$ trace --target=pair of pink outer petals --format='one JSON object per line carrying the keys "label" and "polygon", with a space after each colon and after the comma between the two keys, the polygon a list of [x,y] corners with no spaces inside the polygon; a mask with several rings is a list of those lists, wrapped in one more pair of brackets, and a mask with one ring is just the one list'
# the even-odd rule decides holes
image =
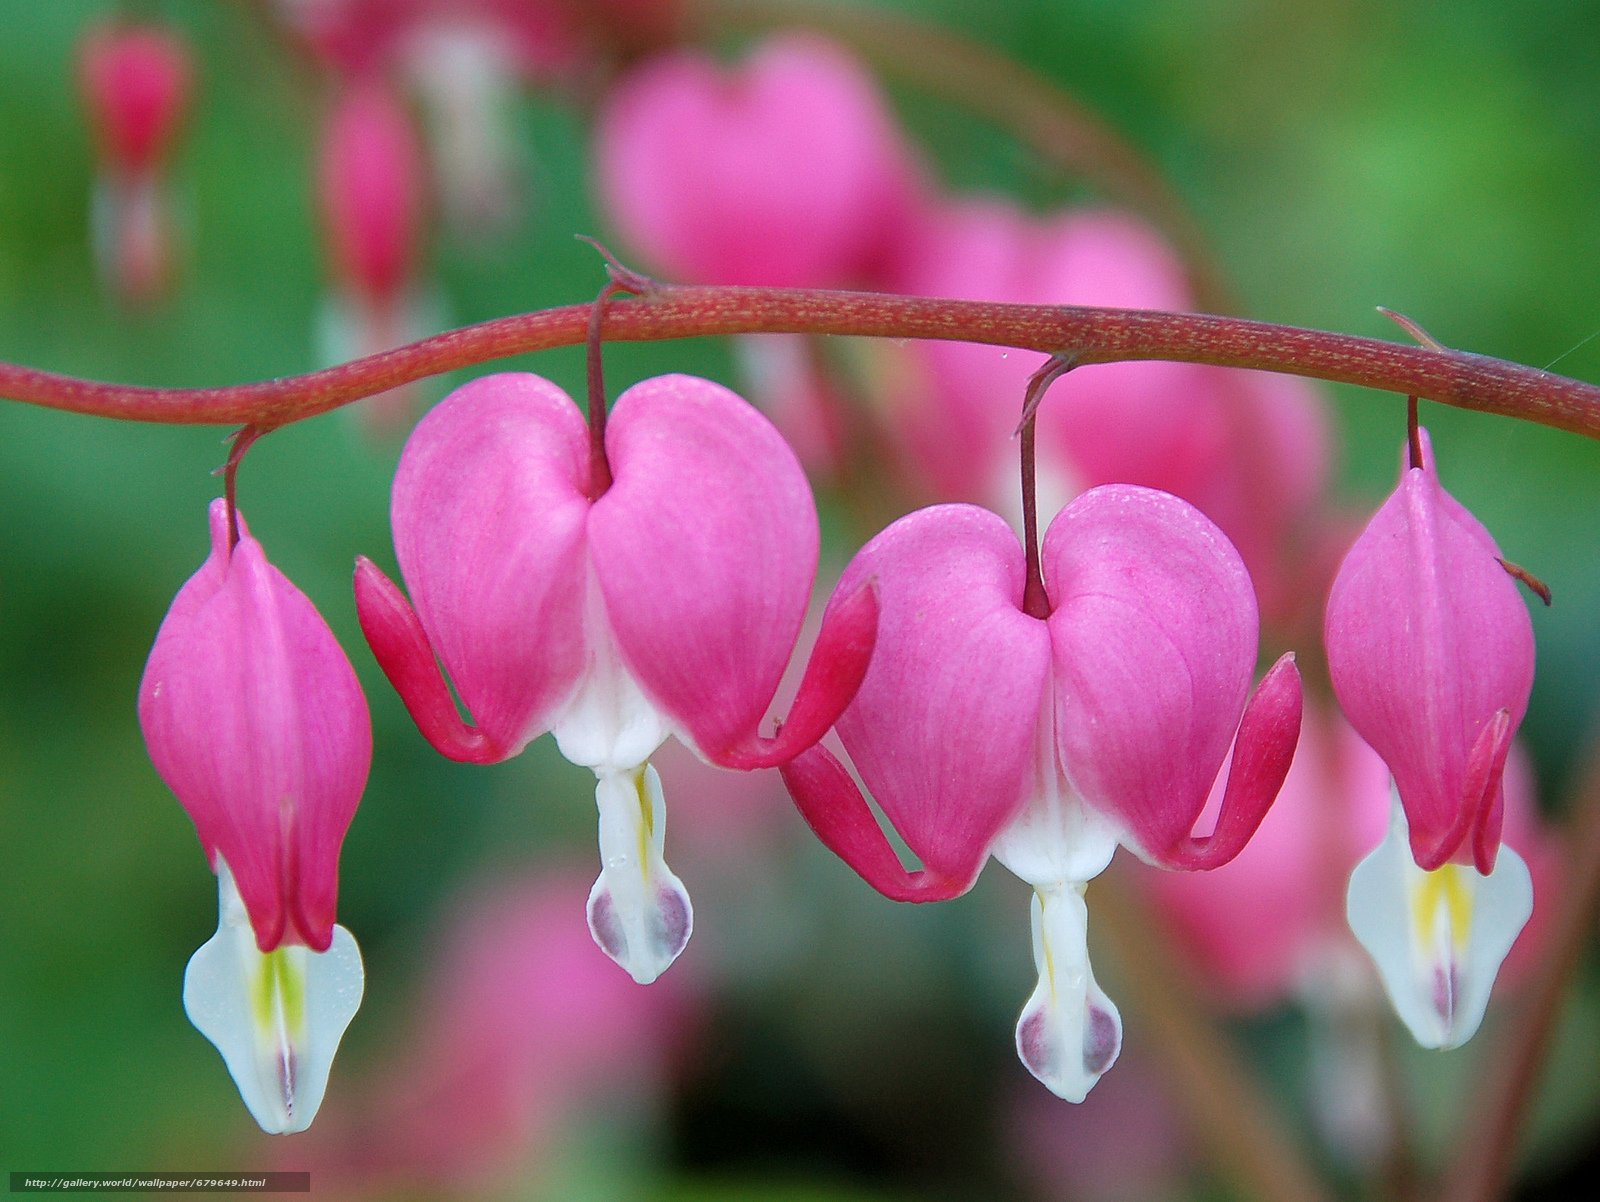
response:
{"label": "pair of pink outer petals", "polygon": [[[1301,706],[1298,672],[1286,654],[1245,707],[1256,656],[1257,612],[1249,578],[1236,552],[1212,523],[1183,501],[1155,490],[1113,484],[1086,492],[1063,509],[1046,533],[1041,556],[1051,614],[1042,620],[1023,612],[1024,554],[1015,535],[999,516],[969,505],[935,506],[899,520],[868,544],[844,573],[838,596],[847,597],[869,579],[875,581],[881,613],[877,647],[860,689],[838,722],[839,736],[874,798],[924,866],[917,872],[903,868],[841,764],[822,746],[806,752],[783,770],[802,811],[821,837],[883,894],[901,900],[940,900],[969,889],[999,834],[1030,804],[1047,773],[1117,826],[1122,841],[1143,858],[1168,868],[1205,869],[1231,860],[1254,832],[1288,770],[1298,732]],[[1221,811],[1211,835],[1191,833],[1237,730],[1238,742]]]}
{"label": "pair of pink outer petals", "polygon": [[[877,603],[866,581],[842,598],[825,626],[790,715],[775,738],[758,733],[800,631],[815,574],[820,536],[810,490],[794,456],[768,421],[729,390],[704,379],[663,375],[624,391],[607,421],[606,452],[614,482],[598,497],[591,496],[588,432],[581,412],[558,386],[531,374],[505,373],[482,378],[458,389],[417,425],[397,468],[392,507],[396,552],[415,610],[369,560],[357,564],[357,610],[374,653],[428,740],[447,757],[480,764],[508,759],[557,723],[613,640],[621,665],[684,741],[710,762],[737,770],[773,766],[820,739],[850,697],[871,653]],[[462,722],[433,660],[437,653],[475,725]]]}
{"label": "pair of pink outer petals", "polygon": [[1500,844],[1504,764],[1531,692],[1535,655],[1530,616],[1489,532],[1440,485],[1426,431],[1420,431],[1423,463],[1404,469],[1399,485],[1353,544],[1334,580],[1326,609],[1325,638],[1332,686],[1351,725],[1390,767],[1405,814],[1413,858],[1420,869],[1433,870],[1448,862],[1472,863],[1485,876],[1492,871]]}
{"label": "pair of pink outer petals", "polygon": [[[1096,985],[1087,957],[1085,883],[1105,868],[1119,842],[1165,868],[1203,869],[1226,863],[1248,842],[1284,779],[1298,738],[1302,690],[1291,656],[1279,660],[1246,705],[1255,660],[1258,616],[1252,586],[1238,554],[1211,522],[1178,497],[1134,486],[1109,485],[1086,492],[1061,511],[1045,536],[1041,557],[1050,613],[1042,619],[1023,611],[1025,561],[1016,536],[998,515],[967,505],[934,506],[897,521],[865,547],[845,572],[839,597],[874,580],[881,610],[877,645],[862,685],[837,724],[840,740],[888,820],[923,865],[907,871],[844,765],[820,745],[781,768],[798,808],[819,837],[879,891],[898,900],[939,900],[965,892],[991,854],[1034,887],[1033,944],[1040,980],[1017,1025],[1017,1052],[1031,1072],[1061,1097],[1080,1102],[1118,1055],[1122,1030],[1116,1008]],[[1232,742],[1234,749],[1220,812],[1211,834],[1193,831]]]}

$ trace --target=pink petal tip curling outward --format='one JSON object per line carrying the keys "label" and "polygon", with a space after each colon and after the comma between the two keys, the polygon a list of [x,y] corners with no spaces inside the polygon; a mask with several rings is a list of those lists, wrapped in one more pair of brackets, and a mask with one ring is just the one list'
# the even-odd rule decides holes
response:
{"label": "pink petal tip curling outward", "polygon": [[948,504],[903,517],[867,544],[847,568],[829,609],[846,604],[866,580],[874,582],[880,614],[877,643],[861,686],[837,724],[843,744],[884,814],[925,866],[919,875],[903,871],[852,780],[824,749],[808,752],[783,772],[802,812],[821,838],[876,888],[894,898],[932,900],[964,892],[976,877],[998,832],[1014,817],[1026,798],[1037,717],[1049,671],[1047,635],[1042,624],[1022,612],[1023,560],[1020,544],[1001,518],[977,507]]}
{"label": "pink petal tip curling outward", "polygon": [[157,770],[188,812],[214,869],[219,859],[232,871],[262,953],[288,943],[324,951],[333,936],[339,848],[365,785],[372,743],[365,701],[346,656],[311,603],[272,565],[241,522],[239,543],[230,550],[226,506],[218,499],[210,510],[212,551],[204,566],[181,589],[159,631],[141,683],[139,709],[145,739]]}
{"label": "pink petal tip curling outward", "polygon": [[514,755],[548,727],[576,686],[584,665],[585,525],[588,514],[586,432],[581,416],[562,390],[535,375],[504,373],[477,379],[453,392],[416,425],[397,468],[391,504],[395,549],[429,652],[408,632],[400,598],[379,586],[376,572],[358,571],[358,604],[375,652],[423,731],[445,755],[464,748],[449,720],[448,699],[437,692],[426,669],[432,653],[442,661],[470,716],[498,760]]}
{"label": "pink petal tip curling outward", "polygon": [[1399,485],[1351,547],[1330,590],[1325,626],[1330,674],[1339,703],[1355,728],[1388,764],[1404,806],[1413,856],[1418,866],[1431,871],[1450,861],[1473,862],[1481,874],[1492,871],[1499,842],[1503,764],[1530,695],[1534,664],[1532,622],[1491,536],[1440,484],[1424,430],[1424,463],[1405,470]]}
{"label": "pink petal tip curling outward", "polygon": [[[1043,564],[1054,607],[1049,620],[1057,686],[1057,738],[1068,778],[1090,804],[1118,821],[1142,856],[1169,868],[1214,868],[1235,856],[1255,831],[1288,771],[1299,732],[1302,690],[1291,655],[1279,660],[1245,708],[1256,653],[1257,613],[1253,587],[1238,554],[1213,523],[1180,499],[1151,489],[1113,485],[1090,490],[1062,511],[1045,536]],[[1230,743],[1235,742],[1233,764],[1217,827],[1207,838],[1191,835]]]}
{"label": "pink petal tip curling outward", "polygon": [[506,757],[483,731],[466,723],[461,718],[420,623],[400,589],[369,560],[358,555],[354,581],[356,605],[361,628],[376,659],[424,737],[445,757],[462,762],[490,763]]}

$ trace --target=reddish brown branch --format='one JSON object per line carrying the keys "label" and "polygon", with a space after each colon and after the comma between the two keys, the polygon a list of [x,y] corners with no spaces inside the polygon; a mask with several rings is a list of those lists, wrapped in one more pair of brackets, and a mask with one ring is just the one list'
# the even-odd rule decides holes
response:
{"label": "reddish brown branch", "polygon": [[[761,332],[786,332],[973,341],[1074,357],[1079,365],[1160,359],[1262,369],[1358,385],[1523,419],[1600,439],[1600,387],[1484,356],[1226,317],[1142,311],[1006,304],[815,290],[658,286],[650,296],[618,305],[606,314],[609,341],[648,341]],[[267,430],[418,379],[518,354],[584,342],[592,307],[585,304],[502,318],[427,338],[404,347],[307,375],[228,387],[163,389],[101,383],[9,364],[0,364],[0,397],[73,412],[128,420],[188,424],[251,424]]]}

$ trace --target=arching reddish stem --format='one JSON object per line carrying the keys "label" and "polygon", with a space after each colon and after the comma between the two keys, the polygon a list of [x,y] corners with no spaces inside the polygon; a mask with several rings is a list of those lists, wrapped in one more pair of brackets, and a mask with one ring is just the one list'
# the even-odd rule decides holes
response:
{"label": "arching reddish stem", "polygon": [[[1458,350],[1442,350],[1228,317],[1154,311],[1011,304],[848,292],[731,287],[659,286],[637,300],[607,313],[608,341],[654,341],[687,337],[772,332],[966,341],[1074,356],[1080,366],[1135,360],[1164,360],[1252,368],[1363,386],[1519,418],[1600,439],[1600,386]],[[577,305],[503,318],[449,332],[323,371],[257,383],[218,388],[164,389],[101,383],[0,362],[0,397],[57,409],[120,419],[181,424],[251,424],[265,431],[431,375],[531,351],[578,344],[586,338],[592,305]]]}

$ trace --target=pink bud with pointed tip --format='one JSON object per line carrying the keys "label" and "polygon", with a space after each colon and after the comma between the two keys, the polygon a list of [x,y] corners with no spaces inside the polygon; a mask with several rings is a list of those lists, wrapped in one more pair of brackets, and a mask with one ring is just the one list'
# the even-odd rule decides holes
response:
{"label": "pink bud with pointed tip", "polygon": [[335,921],[338,852],[365,785],[372,750],[366,703],[348,659],[309,600],[271,564],[240,518],[238,544],[230,549],[226,506],[219,498],[210,508],[211,553],[203,567],[181,588],[158,633],[140,685],[139,718],[154,766],[190,816],[214,871],[221,859],[232,872],[262,953],[286,944],[327,950]]}
{"label": "pink bud with pointed tip", "polygon": [[[428,740],[452,759],[502,761],[550,730],[567,759],[596,771],[603,870],[590,904],[595,939],[641,981],[651,980],[676,956],[689,936],[688,898],[661,858],[663,799],[648,757],[673,732],[713,763],[746,770],[781,762],[822,737],[852,695],[871,655],[877,603],[869,585],[840,602],[823,630],[788,717],[774,738],[760,732],[805,616],[818,555],[817,520],[808,485],[795,457],[766,419],[719,384],[680,375],[650,379],[623,392],[607,422],[605,444],[612,482],[594,496],[587,426],[576,405],[556,386],[536,376],[510,373],[482,378],[457,390],[420,422],[401,457],[392,498],[396,552],[413,604],[368,560],[357,564],[357,611],[374,653]],[[463,723],[434,661],[437,655],[474,723]]]}
{"label": "pink bud with pointed tip", "polygon": [[722,69],[701,51],[675,51],[652,58],[623,80],[609,95],[599,118],[596,154],[600,200],[628,243],[665,273],[687,282],[835,287],[860,278],[877,259],[916,188],[909,153],[870,77],[847,53],[813,34],[787,34],[767,40],[741,68]]}
{"label": "pink bud with pointed tip", "polygon": [[82,39],[79,55],[79,83],[94,138],[98,162],[92,230],[96,256],[103,274],[122,298],[137,304],[155,300],[171,282],[173,237],[163,175],[193,88],[189,47],[177,33],[161,26],[115,22],[92,27]]}
{"label": "pink bud with pointed tip", "polygon": [[[865,679],[837,725],[841,742],[886,817],[923,865],[917,872],[904,868],[857,786],[831,752],[816,746],[781,768],[796,804],[819,837],[879,891],[898,900],[939,900],[965,892],[991,854],[1035,887],[1034,942],[1041,983],[1017,1027],[1018,1051],[1032,1072],[1063,1097],[1079,1101],[1117,1055],[1121,1023],[1087,967],[1084,885],[1106,867],[1118,842],[1160,866],[1214,868],[1235,856],[1256,829],[1288,771],[1300,723],[1300,684],[1290,656],[1280,661],[1248,697],[1256,650],[1256,603],[1244,566],[1218,529],[1191,506],[1167,494],[1131,486],[1103,486],[1076,498],[1051,523],[1041,555],[1050,613],[1042,620],[1023,611],[1024,550],[999,516],[967,505],[936,506],[898,520],[863,549],[840,581],[841,597],[873,580],[880,608],[878,640]],[[1203,837],[1192,832],[1232,742],[1231,768],[1215,829]]]}
{"label": "pink bud with pointed tip", "polygon": [[1487,530],[1441,486],[1424,430],[1422,465],[1405,468],[1399,485],[1351,547],[1334,581],[1326,610],[1325,637],[1332,685],[1351,724],[1388,764],[1404,807],[1413,859],[1425,871],[1449,862],[1474,863],[1481,874],[1491,872],[1500,843],[1503,765],[1530,696],[1534,666],[1533,633],[1528,611]]}

